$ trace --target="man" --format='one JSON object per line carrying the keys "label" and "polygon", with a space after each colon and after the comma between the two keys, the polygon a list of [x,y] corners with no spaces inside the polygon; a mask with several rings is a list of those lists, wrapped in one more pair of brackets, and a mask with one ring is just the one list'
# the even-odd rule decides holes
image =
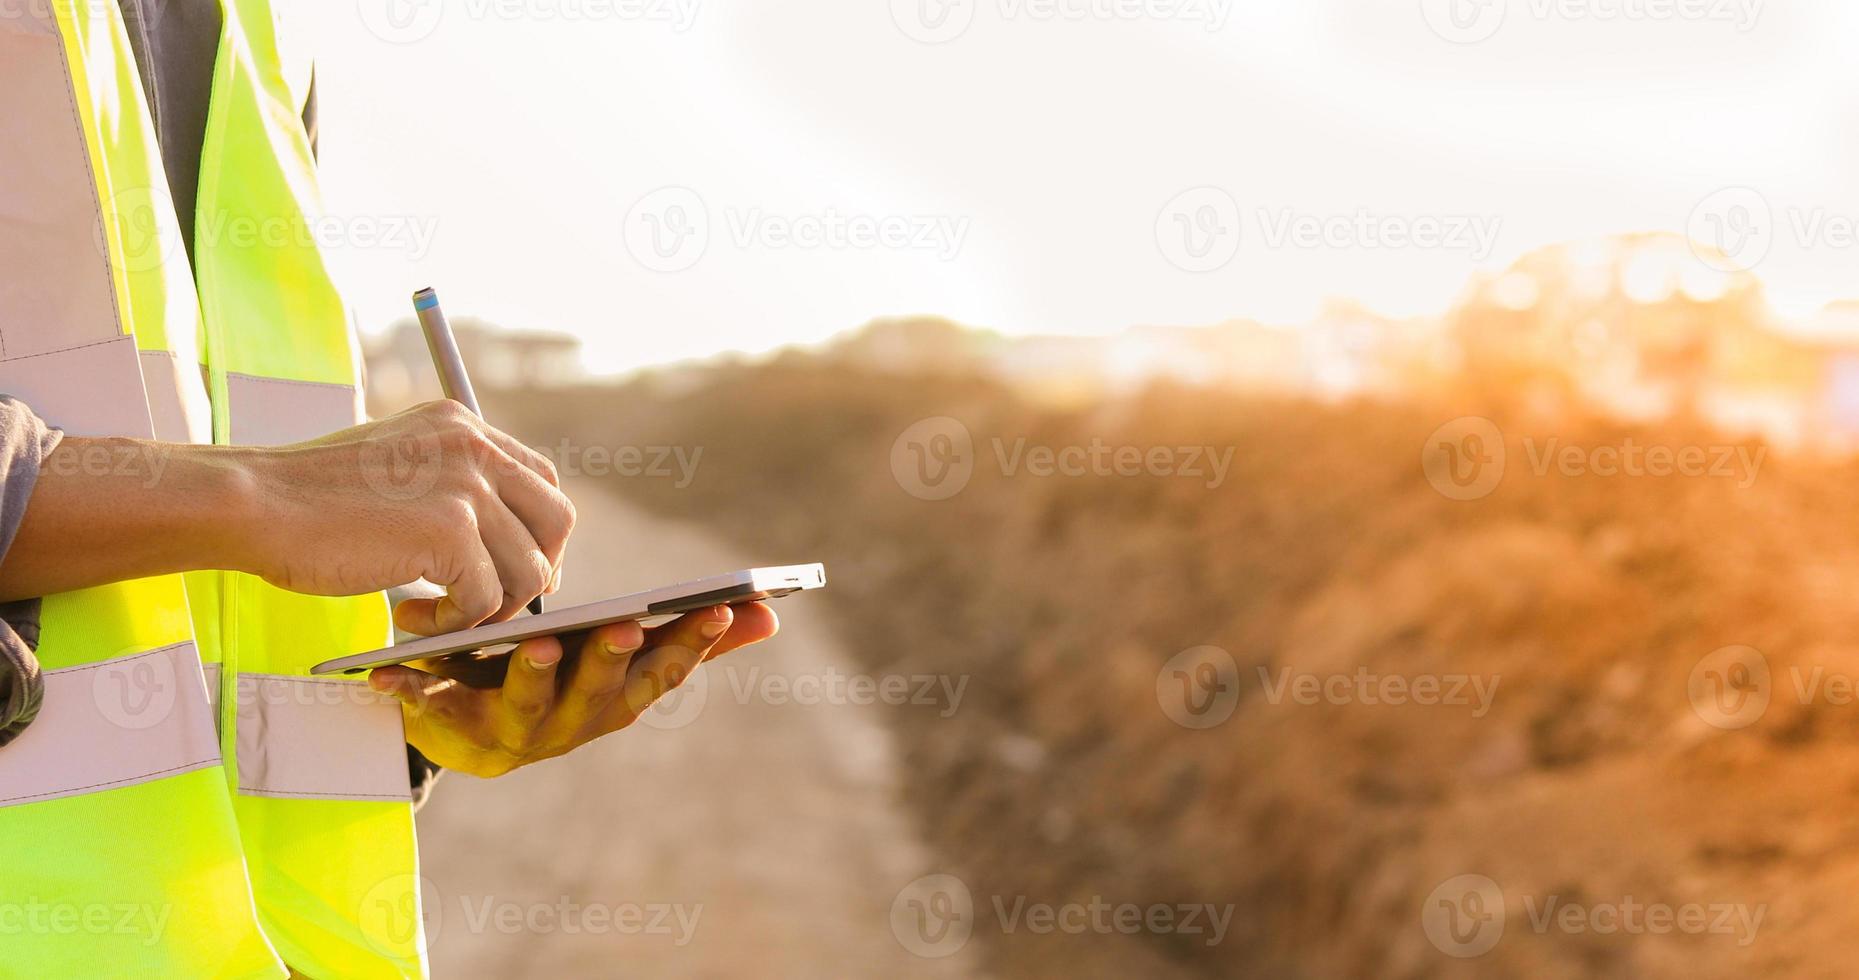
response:
{"label": "man", "polygon": [[427,635],[507,618],[557,583],[574,516],[549,460],[448,402],[362,425],[352,323],[311,235],[316,216],[313,73],[267,0],[50,0],[0,12],[0,393],[0,656],[0,976],[424,976],[411,786],[437,765],[487,777],[564,752],[626,725],[700,661],[773,635],[777,624],[766,606],[716,607],[651,630],[617,624],[584,637],[527,641],[508,660],[474,664],[469,684],[440,664],[379,670],[365,683],[308,676],[311,663],[384,644],[390,632],[385,589],[424,578],[446,592],[391,609],[394,624]]}

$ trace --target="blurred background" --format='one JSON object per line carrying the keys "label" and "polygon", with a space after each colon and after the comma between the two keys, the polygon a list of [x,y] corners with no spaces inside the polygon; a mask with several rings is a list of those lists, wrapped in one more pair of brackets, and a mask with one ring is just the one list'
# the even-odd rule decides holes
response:
{"label": "blurred background", "polygon": [[426,924],[439,976],[1843,977],[1859,948],[1847,927],[1859,874],[1859,535],[1842,490],[1859,478],[1859,77],[1846,49],[1859,9],[1831,0],[910,0],[776,4],[731,0],[364,0],[316,11],[328,249],[342,266],[365,338],[375,413],[438,396],[407,295],[426,284],[444,295],[492,419],[556,458],[581,514],[564,602],[757,564],[825,561],[827,592],[779,601],[780,638],[707,667],[636,726],[576,755],[490,783],[449,776],[421,814]]}

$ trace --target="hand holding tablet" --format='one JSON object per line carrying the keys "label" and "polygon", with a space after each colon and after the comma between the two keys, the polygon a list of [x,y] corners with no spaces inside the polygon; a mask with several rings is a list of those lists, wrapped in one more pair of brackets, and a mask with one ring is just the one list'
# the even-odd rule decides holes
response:
{"label": "hand holding tablet", "polygon": [[537,637],[583,632],[607,624],[673,615],[707,607],[755,601],[824,587],[824,565],[811,564],[748,569],[647,591],[435,636],[324,662],[313,668],[314,674],[355,674],[377,668],[511,644]]}

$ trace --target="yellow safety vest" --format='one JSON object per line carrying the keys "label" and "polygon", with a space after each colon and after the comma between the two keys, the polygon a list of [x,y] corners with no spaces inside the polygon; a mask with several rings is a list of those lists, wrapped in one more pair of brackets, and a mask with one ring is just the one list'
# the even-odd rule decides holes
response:
{"label": "yellow safety vest", "polygon": [[[390,636],[385,597],[319,598],[286,593],[244,573],[208,572],[158,577],[45,597],[39,652],[47,686],[40,717],[0,753],[0,976],[283,977],[289,967],[315,979],[425,976],[416,851],[400,709],[356,681],[308,677],[310,664],[385,644]],[[309,72],[280,53],[271,0],[224,0],[190,264],[121,14],[113,0],[41,0],[0,21],[0,387],[69,433],[256,445],[290,444],[360,422],[359,370],[350,317],[309,230],[320,213],[311,151],[299,121]]]}

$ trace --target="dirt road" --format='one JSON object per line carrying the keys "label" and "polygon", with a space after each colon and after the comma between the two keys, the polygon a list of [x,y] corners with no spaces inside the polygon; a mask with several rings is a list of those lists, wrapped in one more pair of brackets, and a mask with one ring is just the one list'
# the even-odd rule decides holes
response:
{"label": "dirt road", "polygon": [[[824,621],[826,606],[803,597],[777,603],[784,629],[774,642],[706,666],[684,694],[641,724],[568,757],[489,782],[448,775],[419,819],[434,975],[439,978],[972,976],[972,948],[935,960],[912,955],[892,933],[891,908],[902,886],[935,868],[897,803],[892,747],[870,708],[841,704],[798,705],[755,694],[769,677],[853,673],[853,664]],[[738,554],[697,529],[648,519],[591,482],[569,488],[581,515],[559,604],[565,604],[756,564],[778,564],[808,556]]]}

